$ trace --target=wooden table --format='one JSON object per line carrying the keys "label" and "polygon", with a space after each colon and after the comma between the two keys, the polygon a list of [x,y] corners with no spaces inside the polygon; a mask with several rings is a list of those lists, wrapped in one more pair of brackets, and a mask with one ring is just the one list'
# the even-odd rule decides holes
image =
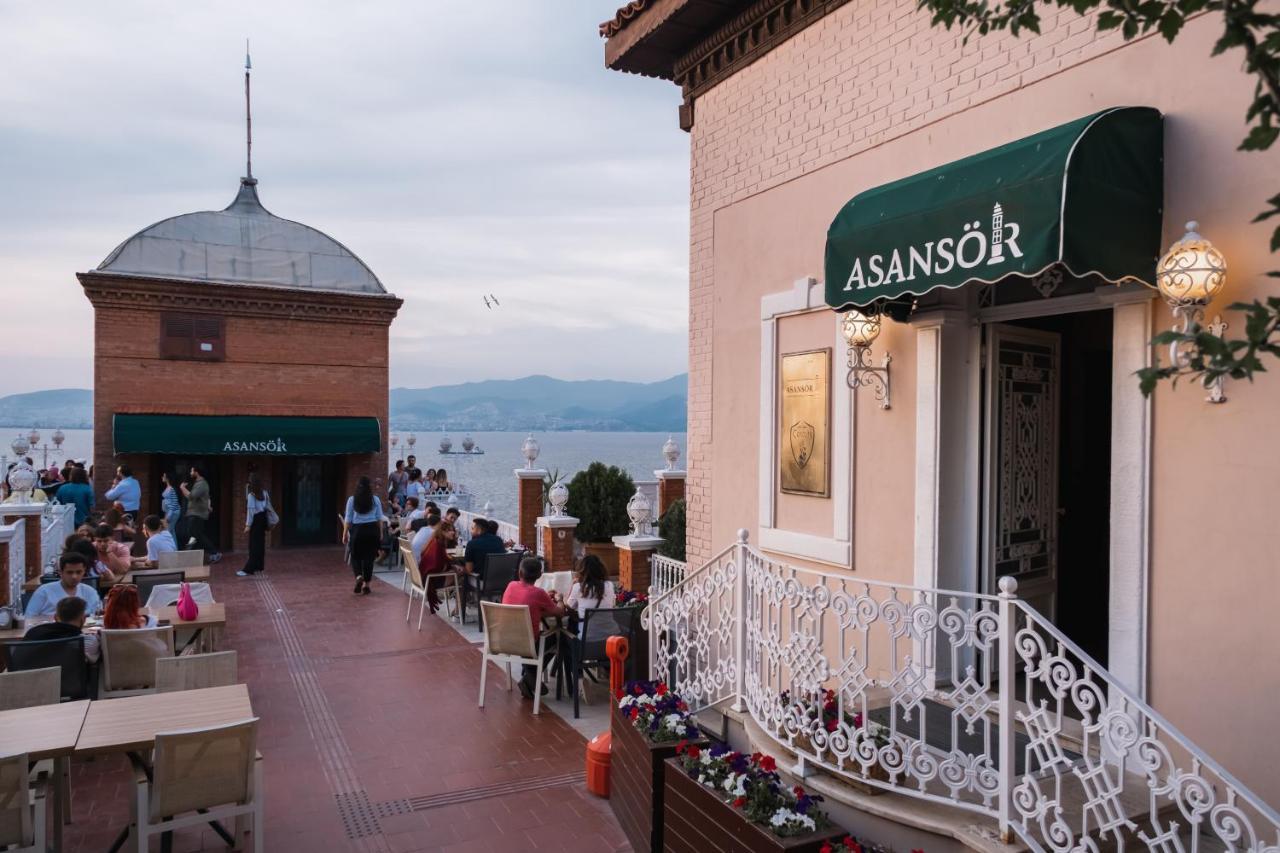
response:
{"label": "wooden table", "polygon": [[63,850],[63,832],[69,787],[63,780],[69,771],[68,761],[75,748],[91,703],[88,699],[71,702],[30,707],[0,712],[0,742],[3,752],[26,752],[30,760],[53,759],[55,769],[52,781],[54,814],[54,851]]}
{"label": "wooden table", "polygon": [[176,605],[152,609],[146,612],[156,616],[161,625],[171,625],[176,629],[193,629],[200,634],[199,651],[216,651],[221,637],[221,632],[226,624],[226,607],[224,601],[198,604],[199,612],[194,620],[183,620],[178,616]]}
{"label": "wooden table", "polygon": [[253,714],[246,684],[238,684],[229,686],[143,695],[94,702],[90,704],[75,747],[75,755],[82,756],[143,751],[153,748],[157,733],[190,729],[205,728],[238,722],[252,718]]}

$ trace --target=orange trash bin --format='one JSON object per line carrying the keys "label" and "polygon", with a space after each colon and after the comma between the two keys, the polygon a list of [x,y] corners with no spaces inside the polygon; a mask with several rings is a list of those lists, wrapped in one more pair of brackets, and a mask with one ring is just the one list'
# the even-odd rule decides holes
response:
{"label": "orange trash bin", "polygon": [[[608,799],[610,791],[611,733],[606,731],[592,738],[587,744],[586,761],[586,782],[589,792]],[[625,637],[615,636],[606,640],[606,652],[610,660],[610,703],[616,701],[615,696],[622,689],[626,657],[629,652],[629,645]]]}

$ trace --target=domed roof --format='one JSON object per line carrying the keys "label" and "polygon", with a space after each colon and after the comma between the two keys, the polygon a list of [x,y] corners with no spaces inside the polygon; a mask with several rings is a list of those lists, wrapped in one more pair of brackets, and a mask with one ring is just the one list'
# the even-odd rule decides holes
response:
{"label": "domed roof", "polygon": [[316,229],[272,215],[259,201],[255,178],[244,178],[236,199],[225,210],[188,213],[157,222],[124,241],[98,266],[98,271],[125,275],[229,283],[253,284],[315,290],[383,294],[387,292],[373,272],[343,245]]}

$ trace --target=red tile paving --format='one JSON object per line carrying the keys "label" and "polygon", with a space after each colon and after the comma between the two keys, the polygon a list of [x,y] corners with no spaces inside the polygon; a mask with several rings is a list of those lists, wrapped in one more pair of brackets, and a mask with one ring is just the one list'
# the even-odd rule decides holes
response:
{"label": "red tile paving", "polygon": [[[255,713],[260,717],[259,749],[265,757],[266,851],[444,851],[543,850],[564,853],[631,850],[606,802],[589,794],[581,781],[586,741],[548,710],[536,718],[517,692],[507,693],[504,676],[490,674],[485,709],[477,708],[479,651],[438,618],[427,618],[420,633],[404,621],[405,597],[375,580],[373,595],[356,597],[339,549],[327,548],[270,552],[266,578],[235,579],[236,557],[230,556],[214,568],[214,597],[227,603],[229,618],[222,646],[239,652],[240,679],[248,684]],[[128,819],[131,774],[124,756],[72,761],[74,821],[66,830],[67,851],[103,851]],[[176,832],[173,853],[226,849],[211,828]]]}

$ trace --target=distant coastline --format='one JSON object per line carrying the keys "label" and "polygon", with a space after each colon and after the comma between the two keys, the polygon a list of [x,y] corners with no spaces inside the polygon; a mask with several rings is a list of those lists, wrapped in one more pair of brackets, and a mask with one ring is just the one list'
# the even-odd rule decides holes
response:
{"label": "distant coastline", "polygon": [[[441,432],[500,431],[684,432],[687,421],[687,373],[650,383],[603,380],[561,380],[540,374],[512,380],[491,380],[419,389],[397,388],[390,389],[390,429],[397,431]],[[86,389],[54,389],[0,397],[0,428],[92,429],[93,392]]]}

